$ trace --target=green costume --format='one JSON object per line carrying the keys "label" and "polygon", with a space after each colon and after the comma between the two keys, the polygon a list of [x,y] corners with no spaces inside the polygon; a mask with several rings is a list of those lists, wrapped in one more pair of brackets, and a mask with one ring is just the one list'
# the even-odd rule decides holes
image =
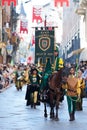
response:
{"label": "green costume", "polygon": [[42,79],[41,86],[41,90],[48,89],[48,79],[50,74],[51,76],[52,70],[50,60],[48,58],[46,65],[44,73]]}
{"label": "green costume", "polygon": [[64,62],[63,59],[58,56],[58,52],[59,53],[57,46],[56,49],[55,48],[54,53],[56,53],[54,65],[54,71],[58,71],[60,68],[64,68],[63,67]]}

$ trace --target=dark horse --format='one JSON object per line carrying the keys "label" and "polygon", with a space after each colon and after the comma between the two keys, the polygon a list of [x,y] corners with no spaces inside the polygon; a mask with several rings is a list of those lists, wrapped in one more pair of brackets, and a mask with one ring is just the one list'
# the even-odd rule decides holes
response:
{"label": "dark horse", "polygon": [[62,88],[62,70],[64,69],[60,69],[59,71],[54,73],[50,76],[48,77],[47,84],[47,88],[46,86],[43,92],[44,97],[43,95],[44,101],[43,99],[44,105],[44,116],[47,117],[47,106],[46,108],[47,102],[50,106],[50,118],[52,119],[59,120],[58,115],[58,111],[60,102],[63,100],[64,96],[64,90]]}

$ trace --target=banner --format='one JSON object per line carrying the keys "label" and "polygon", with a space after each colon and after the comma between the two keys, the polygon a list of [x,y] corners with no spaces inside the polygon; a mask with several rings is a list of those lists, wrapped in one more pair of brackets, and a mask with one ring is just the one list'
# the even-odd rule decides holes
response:
{"label": "banner", "polygon": [[41,14],[42,12],[42,8],[37,6],[35,7],[33,7],[32,20],[32,22],[36,21],[36,23],[42,23],[42,18]]}
{"label": "banner", "polygon": [[5,4],[6,2],[8,6],[10,6],[12,2],[13,4],[14,2],[14,6],[18,5],[17,4],[17,0],[2,0],[2,6],[6,5]]}
{"label": "banner", "polygon": [[20,23],[20,34],[21,32],[26,33],[24,32],[28,33],[28,21],[26,20],[21,20]]}
{"label": "banner", "polygon": [[41,59],[42,63],[44,63],[45,64],[48,58],[49,60],[50,58],[50,62],[53,63],[54,63],[54,29],[53,27],[50,31],[48,27],[45,31],[44,28],[41,27],[41,30],[36,29],[35,32],[35,62],[37,65],[39,60],[40,61]]}
{"label": "banner", "polygon": [[69,6],[69,0],[54,0],[54,5],[56,8],[59,3],[61,7],[62,5],[63,7],[64,2],[66,5],[67,6]]}

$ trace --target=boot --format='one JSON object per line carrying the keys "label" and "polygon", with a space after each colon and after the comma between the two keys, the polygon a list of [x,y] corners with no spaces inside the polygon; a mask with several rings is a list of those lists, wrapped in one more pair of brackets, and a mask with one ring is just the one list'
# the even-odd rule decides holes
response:
{"label": "boot", "polygon": [[74,115],[73,113],[70,113],[70,120],[68,121],[72,121],[75,120]]}
{"label": "boot", "polygon": [[34,109],[36,109],[36,104],[34,102]]}
{"label": "boot", "polygon": [[72,115],[74,121],[75,119],[75,112],[72,112]]}

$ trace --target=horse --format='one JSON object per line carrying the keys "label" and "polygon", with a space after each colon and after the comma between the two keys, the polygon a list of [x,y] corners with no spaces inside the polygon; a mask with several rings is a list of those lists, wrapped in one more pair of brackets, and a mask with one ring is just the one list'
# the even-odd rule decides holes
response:
{"label": "horse", "polygon": [[[43,92],[43,96],[44,108],[44,116],[47,117],[47,102],[49,104],[50,108],[50,117],[51,119],[55,119],[57,122],[59,120],[58,113],[58,112],[60,101],[61,103],[64,98],[64,92],[62,88],[62,73],[63,69],[61,67],[61,69],[54,73],[48,76],[47,82],[47,86],[46,84],[45,88]],[[56,112],[55,110],[56,107]]]}

